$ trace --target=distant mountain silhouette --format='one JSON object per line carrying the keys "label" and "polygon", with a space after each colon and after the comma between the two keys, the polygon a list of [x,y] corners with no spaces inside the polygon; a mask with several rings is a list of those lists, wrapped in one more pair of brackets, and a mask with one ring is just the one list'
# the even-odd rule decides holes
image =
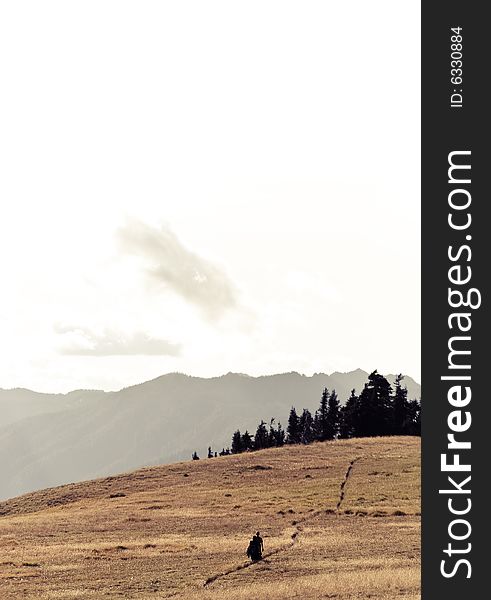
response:
{"label": "distant mountain silhouette", "polygon": [[[343,404],[353,387],[360,392],[369,374],[359,369],[349,373],[315,374],[310,377],[293,372],[275,375],[255,377],[234,373],[212,378],[200,378],[174,373],[115,392],[80,390],[66,394],[41,394],[24,389],[0,390],[0,500],[34,490],[114,474],[146,466],[189,458],[194,449],[204,457],[206,448],[212,444],[214,451],[230,445],[230,438],[235,429],[254,431],[259,419],[267,421],[274,416],[285,425],[291,405],[316,411],[323,387],[336,390]],[[404,381],[408,388],[410,398],[420,398],[420,385],[407,376]],[[395,375],[387,375],[391,383]]]}

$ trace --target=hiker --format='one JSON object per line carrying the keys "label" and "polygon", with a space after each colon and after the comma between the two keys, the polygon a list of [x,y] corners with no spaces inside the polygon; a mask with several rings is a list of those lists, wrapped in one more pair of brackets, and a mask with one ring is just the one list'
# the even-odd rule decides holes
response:
{"label": "hiker", "polygon": [[262,559],[262,553],[264,549],[263,541],[258,532],[257,532],[250,541],[247,551],[247,556],[253,561],[257,561]]}
{"label": "hiker", "polygon": [[255,540],[251,539],[248,546],[246,553],[249,559],[253,560],[254,546],[254,541]]}
{"label": "hiker", "polygon": [[247,556],[254,562],[260,560],[262,558],[260,550],[255,536],[250,540],[249,545],[247,551]]}
{"label": "hiker", "polygon": [[255,536],[257,545],[258,546],[258,550],[261,557],[262,559],[262,553],[264,550],[264,546],[262,536],[261,538],[260,533],[261,532],[257,531]]}

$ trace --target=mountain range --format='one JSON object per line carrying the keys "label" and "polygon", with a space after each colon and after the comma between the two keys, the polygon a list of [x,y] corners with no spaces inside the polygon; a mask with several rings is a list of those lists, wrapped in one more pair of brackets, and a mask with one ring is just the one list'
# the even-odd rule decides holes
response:
{"label": "mountain range", "polygon": [[[316,410],[324,387],[336,390],[343,404],[353,388],[360,392],[369,376],[364,370],[358,369],[347,373],[317,374],[306,376],[295,372],[257,377],[234,373],[212,378],[200,378],[177,373],[166,374],[153,380],[114,392],[79,390],[64,394],[43,394],[24,389],[0,390],[0,500],[39,489],[120,473],[141,467],[173,462],[188,458],[195,449],[203,457],[208,446],[218,451],[230,445],[231,435],[237,428],[254,432],[258,422],[263,418],[267,423],[273,416],[285,425],[290,408]],[[407,376],[404,380],[410,398],[420,398],[420,385]],[[386,375],[391,383],[395,375]]]}

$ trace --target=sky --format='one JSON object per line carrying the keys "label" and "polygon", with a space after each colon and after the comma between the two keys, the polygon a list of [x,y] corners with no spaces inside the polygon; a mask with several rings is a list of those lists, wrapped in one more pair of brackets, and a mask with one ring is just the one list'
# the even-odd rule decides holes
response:
{"label": "sky", "polygon": [[47,2],[3,2],[0,9],[1,94],[0,101],[0,278],[0,388],[24,387],[52,393],[84,388],[114,390],[175,371],[208,378],[231,371],[256,375],[295,371],[307,374],[360,369],[420,376],[420,4],[407,0],[339,3],[332,1],[117,1]]}

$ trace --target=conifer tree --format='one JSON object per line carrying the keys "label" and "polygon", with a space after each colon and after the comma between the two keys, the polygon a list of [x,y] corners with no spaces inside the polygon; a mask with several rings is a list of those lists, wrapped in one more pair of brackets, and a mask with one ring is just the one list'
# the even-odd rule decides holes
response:
{"label": "conifer tree", "polygon": [[234,432],[232,439],[231,447],[231,451],[233,454],[237,454],[243,452],[245,449],[243,445],[243,439],[239,430],[238,430]]}
{"label": "conifer tree", "polygon": [[328,414],[329,392],[327,388],[324,388],[322,394],[318,411],[316,413],[316,439],[320,441],[331,439],[330,437],[329,418]]}
{"label": "conifer tree", "polygon": [[319,410],[316,410],[313,420],[313,428],[314,440],[320,440],[320,435],[321,435],[320,431],[320,427]]}
{"label": "conifer tree", "polygon": [[276,432],[275,428],[274,427],[274,423],[275,419],[271,418],[269,427],[268,438],[268,443],[269,447],[273,447],[277,445]]}
{"label": "conifer tree", "polygon": [[409,404],[407,400],[407,388],[402,386],[403,375],[399,374],[396,378],[395,383],[395,389],[392,402],[393,410],[393,425],[391,433],[395,435],[405,435],[409,434],[411,427],[411,418],[409,414]]}
{"label": "conifer tree", "polygon": [[357,426],[357,409],[358,397],[356,394],[355,389],[352,389],[351,394],[345,405],[340,409],[340,426],[339,437],[344,439],[354,437]]}
{"label": "conifer tree", "polygon": [[408,402],[408,424],[407,435],[421,436],[421,403],[417,400],[412,400]]}
{"label": "conifer tree", "polygon": [[340,404],[335,390],[333,390],[329,396],[327,414],[327,439],[335,439],[339,433],[340,421]]}
{"label": "conifer tree", "polygon": [[304,444],[309,444],[313,442],[315,438],[314,434],[313,425],[313,419],[311,414],[308,409],[303,409],[302,414],[299,419],[299,430],[300,442]]}
{"label": "conifer tree", "polygon": [[265,422],[262,419],[256,430],[254,438],[254,449],[257,450],[269,447],[269,437]]}
{"label": "conifer tree", "polygon": [[275,432],[275,445],[279,447],[284,445],[285,443],[286,434],[280,422],[279,421],[276,429]]}
{"label": "conifer tree", "polygon": [[391,420],[392,412],[391,394],[392,389],[387,379],[375,371],[369,375],[368,381],[359,397],[358,404],[356,431],[353,433],[357,437],[366,437],[387,435],[390,431],[392,426]]}
{"label": "conifer tree", "polygon": [[246,430],[242,436],[241,441],[242,447],[242,451],[252,450],[253,448],[253,441],[251,436],[247,430]]}
{"label": "conifer tree", "polygon": [[287,432],[287,440],[289,444],[296,444],[300,442],[299,418],[296,411],[295,407],[292,407],[290,413],[288,421]]}

